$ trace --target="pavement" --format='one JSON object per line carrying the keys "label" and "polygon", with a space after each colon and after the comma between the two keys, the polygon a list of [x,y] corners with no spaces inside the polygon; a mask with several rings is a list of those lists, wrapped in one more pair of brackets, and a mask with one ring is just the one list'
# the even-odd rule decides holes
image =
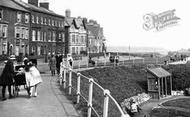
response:
{"label": "pavement", "polygon": [[[57,78],[55,75],[53,78],[48,70],[50,68],[45,63],[43,64],[39,64],[38,69],[44,73],[42,74],[41,74],[43,81],[38,87],[38,96],[29,98],[26,91],[23,86],[21,86],[19,94],[19,96],[11,99],[7,99],[6,101],[1,101],[0,99],[0,117],[48,117],[80,117],[78,112],[77,111],[74,107],[73,103],[67,99],[66,94],[64,94],[64,92],[60,90],[60,86],[58,82],[57,83]],[[0,98],[2,98],[1,93],[0,94]]]}

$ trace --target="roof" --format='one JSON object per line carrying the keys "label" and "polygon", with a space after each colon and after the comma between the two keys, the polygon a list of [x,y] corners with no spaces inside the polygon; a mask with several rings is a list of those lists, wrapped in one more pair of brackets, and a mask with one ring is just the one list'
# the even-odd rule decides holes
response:
{"label": "roof", "polygon": [[100,31],[99,33],[100,27],[99,26],[91,25],[92,24],[87,24],[87,29],[92,32],[95,37],[98,37],[100,33]]}
{"label": "roof", "polygon": [[156,68],[148,68],[148,71],[154,75],[159,78],[170,76],[172,75],[164,69],[160,67]]}
{"label": "roof", "polygon": [[44,13],[52,15],[55,15],[60,17],[64,17],[64,16],[57,14],[51,10],[46,9],[42,7],[38,7],[34,5],[26,3],[22,1],[15,1],[15,2],[28,9],[35,11]]}
{"label": "roof", "polygon": [[73,22],[74,18],[70,17],[68,18],[67,16],[65,19],[65,24],[66,22],[65,26],[71,26]]}
{"label": "roof", "polygon": [[22,11],[29,12],[29,11],[17,4],[12,0],[0,0],[0,6],[6,7],[9,8],[18,10]]}

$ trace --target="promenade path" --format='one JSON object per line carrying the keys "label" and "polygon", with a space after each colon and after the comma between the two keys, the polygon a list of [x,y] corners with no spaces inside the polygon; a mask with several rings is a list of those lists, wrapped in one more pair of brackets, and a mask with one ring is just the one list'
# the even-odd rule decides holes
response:
{"label": "promenade path", "polygon": [[[49,68],[47,64],[39,64],[39,67],[38,67],[41,72],[43,71],[42,77],[43,81],[44,82],[40,84],[38,88],[38,97],[33,97],[29,98],[27,94],[26,89],[25,91],[22,85],[21,90],[18,97],[12,99],[8,99],[5,101],[0,101],[0,117],[79,117],[79,115],[75,109],[73,105],[66,97],[64,93],[60,89],[59,82],[58,84],[56,76],[54,77],[51,76],[48,70]],[[0,100],[2,97],[0,92]]]}

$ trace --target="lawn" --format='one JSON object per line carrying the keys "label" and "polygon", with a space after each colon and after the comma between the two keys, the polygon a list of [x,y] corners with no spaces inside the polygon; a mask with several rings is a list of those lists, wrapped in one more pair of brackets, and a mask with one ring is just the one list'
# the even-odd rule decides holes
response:
{"label": "lawn", "polygon": [[161,105],[167,106],[178,107],[188,109],[190,109],[190,98],[180,98],[182,99],[177,99],[169,101],[166,102]]}
{"label": "lawn", "polygon": [[[98,68],[91,70],[80,72],[84,75],[90,78],[92,77],[93,79],[105,89],[109,89],[111,93],[111,94],[116,100],[119,104],[125,99],[143,92],[146,92],[147,87],[146,74],[144,67],[134,67],[136,66],[130,67],[126,67],[122,66],[120,67]],[[103,104],[104,94],[103,96],[103,91],[95,85],[94,84],[93,93],[93,106],[99,115],[102,116]],[[82,93],[84,97],[88,99],[88,91],[89,85],[88,86],[89,81],[81,77],[81,93]],[[112,101],[111,99],[110,102],[108,116],[111,117],[117,117],[121,115],[117,112],[119,112]],[[86,105],[87,105],[82,98],[80,98],[84,101],[81,103],[76,105],[77,109],[78,109],[83,112],[83,115],[86,115],[87,109]],[[73,76],[72,83],[74,88],[76,88],[76,76],[74,73]],[[72,102],[76,102],[76,97],[74,97],[74,95],[67,97],[72,100],[74,101]]]}

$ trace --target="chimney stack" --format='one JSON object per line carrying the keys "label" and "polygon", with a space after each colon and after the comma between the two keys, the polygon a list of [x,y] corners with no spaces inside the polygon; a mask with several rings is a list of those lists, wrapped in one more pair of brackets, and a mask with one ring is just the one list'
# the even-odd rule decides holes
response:
{"label": "chimney stack", "polygon": [[38,0],[28,0],[28,4],[30,4],[38,7]]}
{"label": "chimney stack", "polygon": [[42,2],[41,4],[40,2],[40,7],[42,7],[48,10],[49,10],[49,2]]}
{"label": "chimney stack", "polygon": [[67,18],[71,17],[71,13],[70,9],[66,9],[65,14],[65,15]]}

